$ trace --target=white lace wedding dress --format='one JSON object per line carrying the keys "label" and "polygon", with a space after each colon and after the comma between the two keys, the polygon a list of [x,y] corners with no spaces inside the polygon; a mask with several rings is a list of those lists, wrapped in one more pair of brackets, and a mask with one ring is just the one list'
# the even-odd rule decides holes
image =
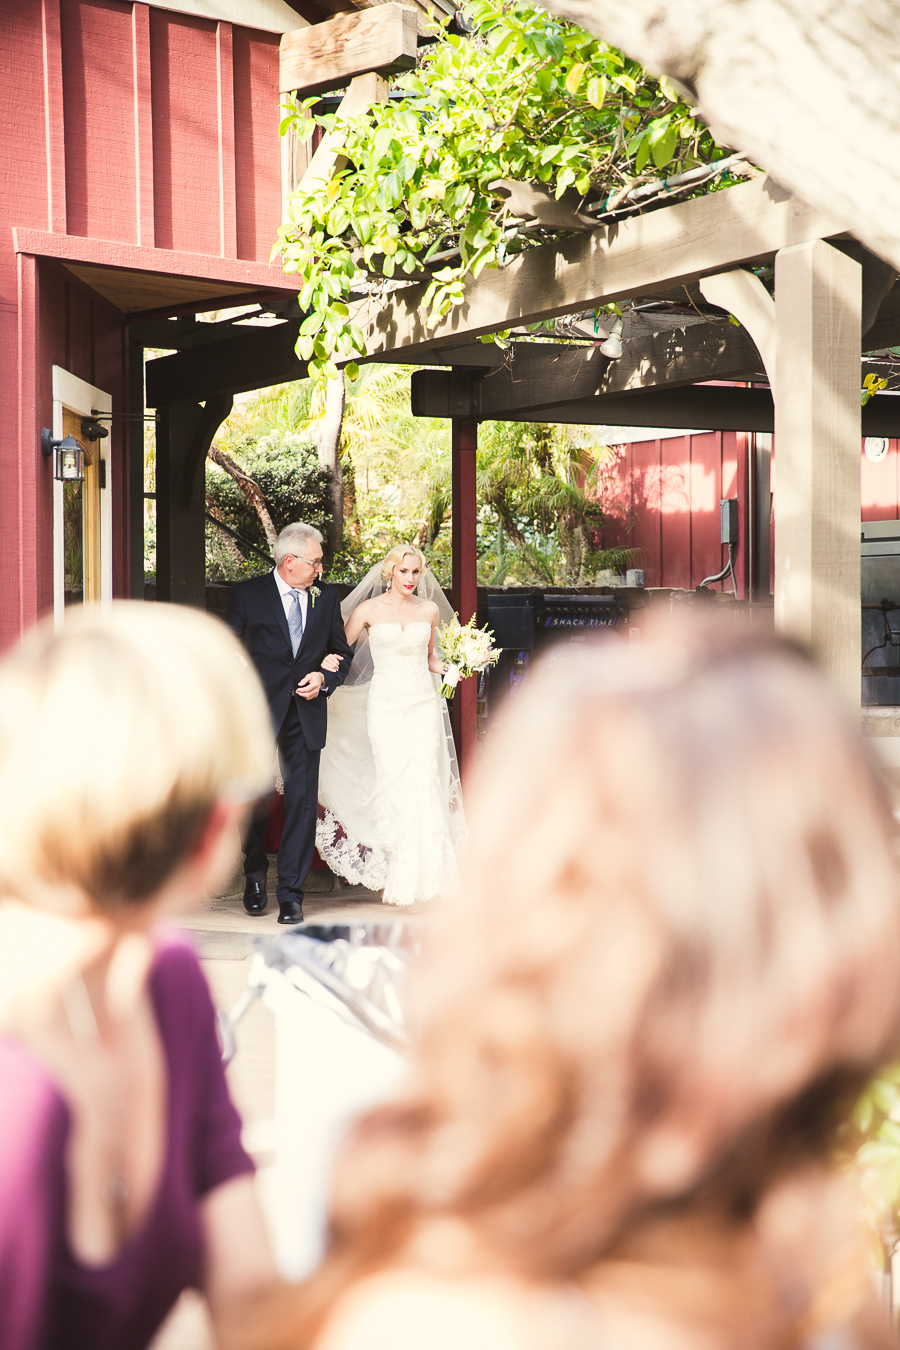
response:
{"label": "white lace wedding dress", "polygon": [[459,789],[438,678],[428,670],[429,621],[415,621],[407,624],[379,622],[367,630],[373,670],[370,682],[340,687],[330,698],[327,742],[320,761],[317,848],[330,867],[350,882],[384,890],[383,900],[399,906],[438,898],[452,892],[457,870],[456,850],[464,832]]}

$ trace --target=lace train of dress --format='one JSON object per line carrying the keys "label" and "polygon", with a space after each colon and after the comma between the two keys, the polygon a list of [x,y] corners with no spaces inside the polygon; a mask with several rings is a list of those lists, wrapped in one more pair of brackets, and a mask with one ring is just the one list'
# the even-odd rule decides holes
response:
{"label": "lace train of dress", "polygon": [[384,891],[384,901],[398,905],[436,898],[451,891],[456,875],[456,850],[463,828],[461,810],[452,773],[437,679],[426,667],[431,624],[423,621],[405,625],[381,622],[368,629],[374,673],[370,682],[336,690],[330,699],[328,737],[320,762],[317,844],[322,859],[349,881]]}

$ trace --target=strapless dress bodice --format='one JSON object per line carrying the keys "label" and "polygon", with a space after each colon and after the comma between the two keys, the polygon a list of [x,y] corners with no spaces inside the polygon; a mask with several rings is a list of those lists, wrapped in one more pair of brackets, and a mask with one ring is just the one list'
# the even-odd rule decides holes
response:
{"label": "strapless dress bodice", "polygon": [[376,677],[386,676],[407,681],[411,678],[433,683],[427,664],[427,654],[431,625],[428,621],[413,621],[404,626],[398,623],[382,622],[372,625],[369,630],[369,642]]}

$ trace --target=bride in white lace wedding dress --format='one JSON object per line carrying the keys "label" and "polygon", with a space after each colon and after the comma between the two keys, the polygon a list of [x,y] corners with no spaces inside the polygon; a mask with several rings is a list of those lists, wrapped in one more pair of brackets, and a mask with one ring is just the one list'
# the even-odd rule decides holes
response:
{"label": "bride in white lace wedding dress", "polygon": [[348,679],[330,698],[327,742],[320,761],[317,848],[330,867],[351,882],[383,890],[383,900],[398,906],[450,895],[457,877],[456,855],[464,835],[459,776],[445,702],[438,693],[441,660],[434,650],[437,625],[453,613],[418,549],[398,545],[342,605],[348,642],[357,646]]}

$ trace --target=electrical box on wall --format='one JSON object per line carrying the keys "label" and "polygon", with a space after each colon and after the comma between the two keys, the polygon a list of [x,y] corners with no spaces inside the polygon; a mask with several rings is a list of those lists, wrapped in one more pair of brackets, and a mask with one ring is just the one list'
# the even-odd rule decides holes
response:
{"label": "electrical box on wall", "polygon": [[721,544],[738,544],[738,498],[720,499],[721,527]]}

